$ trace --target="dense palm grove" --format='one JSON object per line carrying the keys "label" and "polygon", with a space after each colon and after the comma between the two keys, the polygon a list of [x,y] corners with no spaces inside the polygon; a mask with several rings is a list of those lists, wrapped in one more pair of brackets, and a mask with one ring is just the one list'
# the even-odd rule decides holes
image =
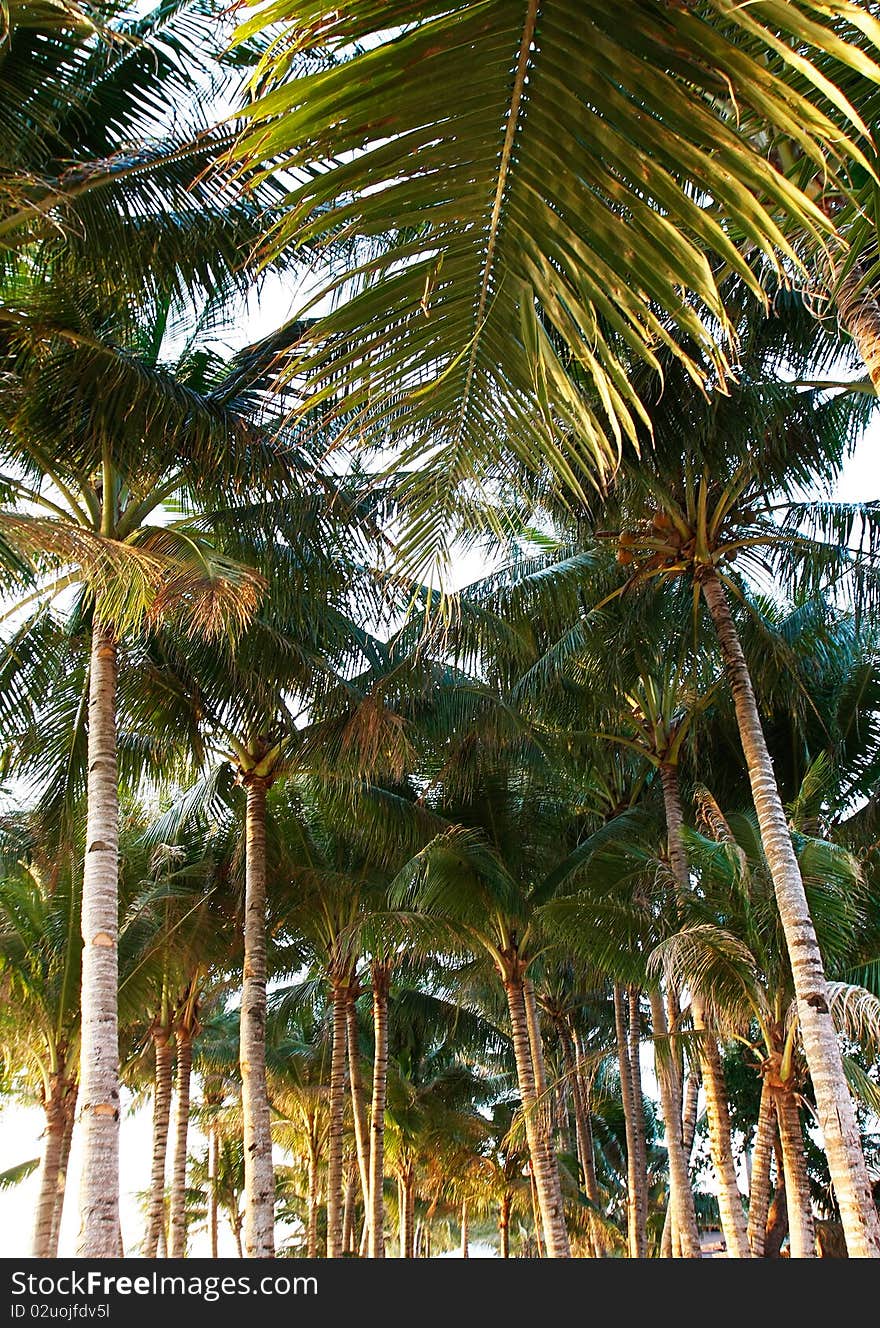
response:
{"label": "dense palm grove", "polygon": [[[0,690],[4,791],[0,825],[0,1089],[44,1114],[40,1154],[1,1177],[10,1186],[39,1168],[32,1253],[56,1258],[63,1205],[79,1205],[78,1255],[172,1257],[219,1246],[224,1224],[242,1257],[423,1258],[480,1241],[505,1258],[700,1258],[714,1242],[731,1258],[880,1257],[880,663],[878,502],[838,503],[834,487],[872,418],[880,371],[875,210],[880,33],[870,5],[827,2],[598,5],[576,0],[324,4],[278,0],[235,24],[212,0],[166,0],[157,7],[3,0],[0,10],[0,546],[4,593]],[[152,1161],[137,1230],[120,1221],[120,1119],[132,1108],[152,1114]],[[291,320],[242,347],[241,320],[272,290],[299,309]],[[82,1156],[78,1195],[65,1193],[73,1137]],[[485,572],[461,587],[456,558]]]}

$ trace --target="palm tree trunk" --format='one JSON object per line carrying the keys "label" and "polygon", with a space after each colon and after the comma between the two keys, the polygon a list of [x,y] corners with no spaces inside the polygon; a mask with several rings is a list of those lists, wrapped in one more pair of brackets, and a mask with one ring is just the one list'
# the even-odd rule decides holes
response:
{"label": "palm tree trunk", "polygon": [[[565,1221],[557,1159],[551,1147],[544,1119],[544,1103],[539,1104],[533,1053],[521,965],[521,961],[514,959],[504,981],[510,1019],[519,1087],[531,1163],[543,1230],[547,1258],[570,1258],[570,1250]],[[536,1040],[540,1050],[540,1036]]]}
{"label": "palm tree trunk", "polygon": [[308,1203],[307,1226],[307,1257],[316,1258],[318,1254],[318,1221],[319,1199],[318,1160],[317,1151],[314,1145],[310,1141],[308,1163]]}
{"label": "palm tree trunk", "polygon": [[415,1216],[415,1175],[413,1169],[406,1190],[407,1224],[406,1228],[407,1238],[407,1252],[406,1257],[410,1259],[414,1258]]}
{"label": "palm tree trunk", "polygon": [[369,1201],[369,1258],[385,1258],[384,1237],[384,1135],[388,1056],[388,999],[390,972],[388,965],[374,960],[372,968],[374,1043],[374,1059],[370,1132]]}
{"label": "palm tree trunk", "polygon": [[640,1029],[641,1019],[638,987],[631,986],[628,990],[629,1017],[628,1022],[628,1053],[633,1092],[634,1128],[637,1151],[637,1174],[639,1190],[638,1209],[640,1216],[640,1236],[644,1243],[644,1253],[641,1257],[647,1257],[647,1230],[646,1226],[648,1202],[646,1130],[640,1054]]}
{"label": "palm tree trunk", "polygon": [[414,1251],[414,1198],[415,1178],[412,1162],[407,1162],[398,1173],[398,1211],[399,1233],[399,1254],[402,1259],[412,1259]]}
{"label": "palm tree trunk", "polygon": [[748,1219],[748,1237],[753,1258],[763,1258],[765,1236],[770,1199],[771,1185],[770,1172],[776,1128],[776,1116],[773,1094],[765,1078],[762,1087],[751,1173]]}
{"label": "palm tree trunk", "polygon": [[788,1232],[787,1199],[780,1143],[777,1134],[774,1140],[774,1151],[776,1166],[776,1188],[769,1208],[764,1247],[764,1258],[779,1259],[782,1245]]}
{"label": "palm tree trunk", "polygon": [[83,944],[81,978],[81,1106],[82,1159],[79,1202],[80,1220],[77,1255],[86,1258],[118,1258],[119,1206],[119,1073],[117,1001],[118,979],[118,780],[116,752],[116,700],[117,666],[116,645],[111,631],[97,620],[93,623],[90,660],[87,751],[87,815],[81,919]]}
{"label": "palm tree trunk", "polygon": [[538,1259],[545,1259],[545,1251],[542,1233],[542,1222],[538,1195],[533,1166],[529,1158],[528,1168],[533,1224]]}
{"label": "palm tree trunk", "polygon": [[177,1060],[174,1147],[171,1176],[169,1228],[169,1258],[184,1258],[186,1249],[186,1183],[187,1155],[193,1049],[192,1031],[185,1025],[177,1031]]}
{"label": "palm tree trunk", "polygon": [[244,1206],[244,1240],[247,1258],[274,1258],[274,1210],[275,1188],[269,1103],[266,1073],[266,804],[268,783],[266,779],[243,774],[247,794],[245,834],[246,853],[245,888],[244,954],[239,1053],[242,1089],[245,1177]]}
{"label": "palm tree trunk", "polygon": [[614,983],[614,1000],[615,1024],[622,1102],[624,1113],[627,1153],[627,1228],[629,1257],[633,1259],[646,1257],[647,1245],[645,1230],[645,1214],[640,1211],[642,1189],[639,1183],[639,1151],[636,1131],[632,1071],[629,1053],[628,1035],[622,987]]}
{"label": "palm tree trunk", "polygon": [[232,1230],[237,1252],[237,1257],[240,1259],[244,1258],[244,1251],[242,1241],[242,1221],[240,1219],[232,1224]]}
{"label": "palm tree trunk", "polygon": [[703,1083],[709,1132],[710,1149],[717,1182],[719,1207],[728,1258],[750,1258],[751,1254],[741,1196],[737,1180],[731,1140],[731,1129],[726,1086],[717,1041],[711,1028],[707,1024],[703,1001],[694,993],[692,1000],[694,1027],[701,1036],[700,1048]]}
{"label": "palm tree trunk", "polygon": [[578,1158],[583,1177],[584,1190],[591,1203],[598,1206],[601,1201],[596,1173],[592,1130],[589,1113],[584,1100],[583,1086],[577,1063],[573,1037],[569,1029],[563,1025],[559,1029],[565,1067],[571,1087],[574,1112]]}
{"label": "palm tree trunk", "polygon": [[345,1166],[344,1201],[342,1235],[342,1250],[345,1255],[353,1254],[355,1190],[358,1182],[358,1169],[356,1161],[353,1166],[350,1162]]}
{"label": "palm tree trunk", "polygon": [[211,1259],[219,1258],[218,1241],[218,1204],[217,1191],[219,1142],[216,1123],[212,1122],[209,1126],[208,1135],[208,1153],[207,1208],[210,1254]]}
{"label": "palm tree trunk", "polygon": [[[691,1000],[694,1027],[700,1035],[700,1056],[709,1130],[710,1148],[718,1186],[718,1201],[728,1258],[750,1258],[746,1225],[733,1157],[726,1089],[717,1043],[711,1030],[707,1028],[704,1003],[699,993],[693,991]],[[689,868],[681,834],[683,819],[677,766],[664,763],[660,769],[666,819],[670,865],[683,895],[690,892]]]}
{"label": "palm tree trunk", "polygon": [[781,1145],[788,1215],[790,1258],[816,1258],[815,1231],[798,1108],[794,1093],[785,1087],[774,1091],[775,1104]]}
{"label": "palm tree trunk", "polygon": [[500,1258],[509,1259],[509,1234],[511,1199],[509,1194],[504,1194],[500,1200],[498,1225],[500,1248]]}
{"label": "palm tree trunk", "polygon": [[358,1031],[357,1010],[353,992],[350,987],[346,1007],[346,1017],[350,1088],[358,1169],[365,1212],[369,1207],[369,1130],[367,1118]]}
{"label": "palm tree trunk", "polygon": [[467,1199],[463,1199],[461,1206],[461,1223],[460,1228],[461,1238],[460,1245],[461,1257],[465,1259],[469,1258],[469,1224],[468,1203]]}
{"label": "palm tree trunk", "polygon": [[339,1258],[342,1252],[342,1229],[343,1209],[342,1176],[344,1133],[344,1103],[345,1091],[347,983],[331,979],[331,992],[333,1023],[329,1105],[330,1117],[328,1148],[327,1189],[327,1258]]}
{"label": "palm tree trunk", "polygon": [[147,1258],[156,1258],[160,1232],[165,1222],[165,1171],[172,1091],[172,1072],[173,1052],[168,1029],[157,1027],[152,1030],[155,1069],[154,1074],[153,1128],[151,1180],[143,1254]]}
{"label": "palm tree trunk", "polygon": [[57,1177],[55,1205],[53,1210],[47,1257],[57,1258],[60,1231],[65,1199],[68,1168],[76,1114],[77,1092],[77,1083],[72,1083],[64,1100],[64,1129]]}
{"label": "palm tree trunk", "polygon": [[59,1073],[51,1076],[44,1106],[45,1121],[43,1155],[42,1154],[38,1196],[35,1215],[32,1248],[33,1258],[53,1257],[50,1253],[54,1218],[57,1203],[59,1176],[61,1168],[66,1121],[65,1100],[69,1092],[69,1086]]}
{"label": "palm tree trunk", "polygon": [[680,1255],[684,1258],[701,1258],[701,1252],[696,1220],[693,1195],[681,1132],[680,1101],[680,1085],[677,1066],[670,1046],[665,1007],[661,993],[653,988],[649,993],[651,1005],[655,1046],[655,1065],[663,1112],[669,1169],[669,1207],[678,1237]]}
{"label": "palm tree trunk", "polygon": [[791,838],[759,716],[749,671],[730,611],[724,588],[714,569],[705,571],[701,587],[716,631],[733,698],[764,850],[772,878],[792,969],[802,1041],[816,1097],[817,1113],[850,1257],[880,1257],[880,1217],[875,1206],[861,1144],[859,1130],[844,1073],[839,1045],[830,1013],[824,967]]}

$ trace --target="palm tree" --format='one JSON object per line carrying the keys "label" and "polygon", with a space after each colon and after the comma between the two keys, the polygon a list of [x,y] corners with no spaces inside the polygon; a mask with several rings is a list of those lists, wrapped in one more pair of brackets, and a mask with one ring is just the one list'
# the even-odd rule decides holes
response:
{"label": "palm tree", "polygon": [[[815,1236],[797,1102],[798,1079],[802,1072],[798,1019],[792,1016],[794,988],[766,862],[755,823],[748,817],[725,817],[706,789],[699,793],[705,834],[687,833],[688,854],[702,882],[699,897],[692,894],[684,910],[682,930],[661,944],[655,957],[686,980],[691,990],[702,990],[721,1020],[754,1052],[764,1083],[756,1147],[756,1214],[750,1213],[750,1229],[760,1245],[766,1217],[767,1139],[775,1115],[779,1133],[784,1173],[792,1257],[815,1257]],[[812,769],[792,812],[797,852],[827,964],[839,969],[852,950],[862,919],[860,899],[864,892],[856,861],[841,848],[803,833],[804,822],[812,818],[817,792],[821,798],[823,779],[818,765]],[[832,1008],[836,1021],[864,995],[832,984]],[[752,1027],[757,1027],[757,1043],[751,1041]],[[840,1022],[841,1032],[849,1032],[848,1022]]]}
{"label": "palm tree", "polygon": [[[715,1],[700,11],[641,0],[623,18],[616,8],[567,0],[551,9],[534,0],[518,9],[463,0],[455,5],[276,5],[241,26],[242,41],[277,23],[285,36],[261,61],[259,95],[243,111],[249,122],[237,151],[248,164],[282,157],[304,173],[267,245],[275,254],[343,232],[362,244],[331,270],[326,291],[348,293],[296,341],[290,369],[305,383],[304,401],[327,406],[357,431],[372,423],[404,439],[405,490],[413,506],[399,555],[418,569],[441,560],[451,538],[448,521],[464,485],[523,463],[536,473],[546,466],[561,484],[583,494],[612,473],[625,441],[634,442],[644,411],[628,372],[629,354],[656,366],[656,347],[670,347],[697,381],[728,370],[720,339],[731,327],[715,270],[734,270],[756,290],[756,278],[731,240],[728,223],[760,254],[794,256],[790,236],[815,238],[829,226],[820,209],[766,158],[759,135],[794,139],[816,165],[860,157],[861,118],[819,72],[830,48],[846,70],[872,68],[860,35],[874,24],[859,6],[836,6],[834,23],[818,3],[775,9],[772,17]],[[328,67],[306,73],[288,54],[329,54]],[[571,368],[595,390],[588,397],[573,383]]]}
{"label": "palm tree", "polygon": [[[90,636],[88,682],[75,728],[82,731],[86,712],[87,817],[82,914],[84,949],[82,976],[83,1019],[81,1105],[88,1163],[83,1169],[81,1204],[83,1251],[108,1256],[118,1249],[118,1069],[116,1045],[118,816],[117,699],[120,646],[152,617],[186,613],[190,631],[210,636],[240,627],[253,612],[263,584],[258,575],[213,551],[199,526],[186,518],[163,526],[148,524],[152,512],[175,492],[182,497],[204,481],[195,464],[201,445],[215,462],[229,455],[229,425],[241,436],[242,422],[236,409],[221,410],[197,393],[186,391],[161,369],[151,374],[131,365],[127,356],[108,347],[119,376],[112,388],[105,377],[100,416],[84,413],[78,387],[65,401],[46,389],[45,364],[18,365],[24,383],[32,370],[40,375],[24,411],[6,425],[5,451],[39,477],[36,487],[23,480],[11,479],[12,492],[48,514],[2,513],[4,538],[33,571],[20,605],[28,611],[25,626],[17,628],[13,642],[26,641],[32,629],[45,634],[46,609],[61,592],[80,583],[88,591],[77,612],[88,614]],[[52,689],[52,656],[27,663],[42,670],[29,700],[33,710]],[[62,422],[72,450],[75,438],[83,452],[47,460],[43,449]],[[106,375],[108,357],[101,348],[96,362],[88,349],[85,360]],[[142,440],[158,440],[160,424],[163,440],[146,463]],[[37,751],[34,763],[47,763],[47,751]],[[160,316],[152,332],[156,338],[164,327]],[[62,339],[61,362],[68,356]]]}
{"label": "palm tree", "polygon": [[[79,817],[79,842],[63,844],[33,815],[26,821],[9,820],[3,827],[3,879],[0,888],[0,970],[10,1002],[9,1016],[4,1022],[4,1037],[9,1037],[46,1114],[45,1144],[35,1222],[33,1249],[35,1257],[50,1258],[56,1256],[79,1082],[81,1011],[79,1000],[79,948],[75,940],[81,891],[77,862],[81,852],[82,821]],[[119,956],[120,960],[120,1014],[125,1031],[139,1019],[152,982],[151,961],[152,942],[157,922],[154,896],[139,836],[144,822],[136,808],[125,807],[121,828]]]}

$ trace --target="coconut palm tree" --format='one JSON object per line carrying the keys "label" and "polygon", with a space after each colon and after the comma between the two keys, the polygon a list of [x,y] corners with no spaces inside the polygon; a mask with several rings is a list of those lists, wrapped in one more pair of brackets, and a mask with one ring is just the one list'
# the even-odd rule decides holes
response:
{"label": "coconut palm tree", "polygon": [[[9,1014],[4,1021],[4,1038],[12,1038],[16,1059],[27,1067],[27,1076],[46,1116],[45,1142],[32,1248],[35,1257],[50,1258],[56,1255],[78,1090],[81,1011],[79,1000],[80,949],[75,940],[82,886],[78,866],[82,842],[63,845],[32,814],[29,819],[5,823],[2,840],[3,876],[1,893],[0,969],[10,1003]],[[120,960],[120,1014],[125,1030],[139,1018],[151,984],[151,950],[156,921],[155,903],[143,850],[137,841],[144,825],[139,811],[125,807],[121,827],[119,956]]]}
{"label": "coconut palm tree", "polygon": [[[451,534],[446,520],[463,486],[524,464],[536,473],[546,466],[565,487],[585,492],[611,474],[623,447],[646,417],[629,373],[628,355],[657,366],[656,347],[670,348],[697,381],[729,371],[722,342],[730,324],[716,269],[735,271],[755,289],[755,276],[731,239],[731,225],[761,255],[792,254],[791,232],[814,239],[829,225],[820,208],[766,158],[760,136],[793,139],[816,164],[859,159],[863,121],[819,71],[832,44],[839,68],[870,70],[861,34],[877,30],[860,6],[836,6],[834,23],[818,3],[773,10],[773,17],[714,1],[698,12],[641,0],[625,16],[603,5],[482,4],[369,6],[358,2],[296,6],[282,1],[250,17],[240,30],[242,40],[278,24],[285,38],[266,53],[238,152],[248,164],[277,158],[304,172],[267,244],[275,254],[343,232],[362,244],[330,273],[322,293],[348,294],[296,342],[293,363],[309,404],[325,404],[358,431],[373,423],[403,439],[410,517],[400,553],[414,569],[442,560]],[[329,67],[306,73],[289,55],[329,52]],[[586,395],[572,381],[571,366],[593,389]]]}
{"label": "coconut palm tree", "polygon": [[[688,970],[687,987],[702,990],[724,1023],[753,1051],[764,1082],[756,1148],[756,1213],[749,1226],[760,1244],[766,1218],[766,1179],[761,1169],[769,1161],[766,1140],[775,1113],[782,1154],[792,1257],[815,1257],[815,1235],[797,1101],[803,1068],[790,967],[761,842],[754,821],[747,817],[725,817],[707,790],[699,792],[705,834],[687,833],[689,859],[701,878],[700,894],[691,896],[684,910],[682,930],[658,946],[656,963],[665,955],[671,972],[676,955]],[[813,768],[792,813],[798,856],[828,966],[839,969],[851,951],[862,922],[860,899],[864,892],[856,862],[845,850],[803,832],[803,824],[812,818],[824,781],[821,760]],[[832,1007],[837,1017],[868,996],[832,983]],[[739,1006],[725,1002],[725,989]],[[751,1029],[757,1028],[757,1042],[752,1042]],[[851,1032],[844,1022],[840,1032]]]}

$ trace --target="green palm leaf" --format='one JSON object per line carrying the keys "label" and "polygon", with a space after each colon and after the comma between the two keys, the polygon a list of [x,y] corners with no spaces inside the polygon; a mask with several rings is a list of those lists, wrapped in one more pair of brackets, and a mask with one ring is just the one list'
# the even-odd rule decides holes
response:
{"label": "green palm leaf", "polygon": [[[756,287],[756,280],[728,236],[723,216],[733,217],[753,249],[794,257],[786,228],[818,238],[826,225],[817,207],[771,166],[750,136],[761,125],[790,137],[817,166],[828,154],[860,157],[857,145],[831,119],[843,115],[859,133],[861,120],[811,59],[825,49],[864,77],[877,69],[848,33],[876,41],[877,25],[861,8],[840,3],[669,5],[637,0],[623,9],[594,0],[458,0],[454,3],[325,3],[274,0],[239,29],[241,41],[270,24],[286,25],[286,39],[265,56],[261,85],[239,153],[248,164],[281,160],[300,175],[288,209],[269,237],[270,252],[352,236],[364,244],[361,264],[332,274],[311,307],[330,296],[347,298],[299,338],[288,370],[304,383],[307,404],[324,404],[360,428],[367,419],[406,439],[405,460],[435,463],[408,487],[413,510],[402,553],[416,562],[441,555],[451,494],[498,463],[549,469],[576,492],[611,473],[623,443],[647,417],[624,367],[629,354],[658,367],[658,350],[668,346],[697,380],[728,369],[719,334],[730,330],[708,254]],[[291,51],[331,50],[332,68],[293,78]]]}

